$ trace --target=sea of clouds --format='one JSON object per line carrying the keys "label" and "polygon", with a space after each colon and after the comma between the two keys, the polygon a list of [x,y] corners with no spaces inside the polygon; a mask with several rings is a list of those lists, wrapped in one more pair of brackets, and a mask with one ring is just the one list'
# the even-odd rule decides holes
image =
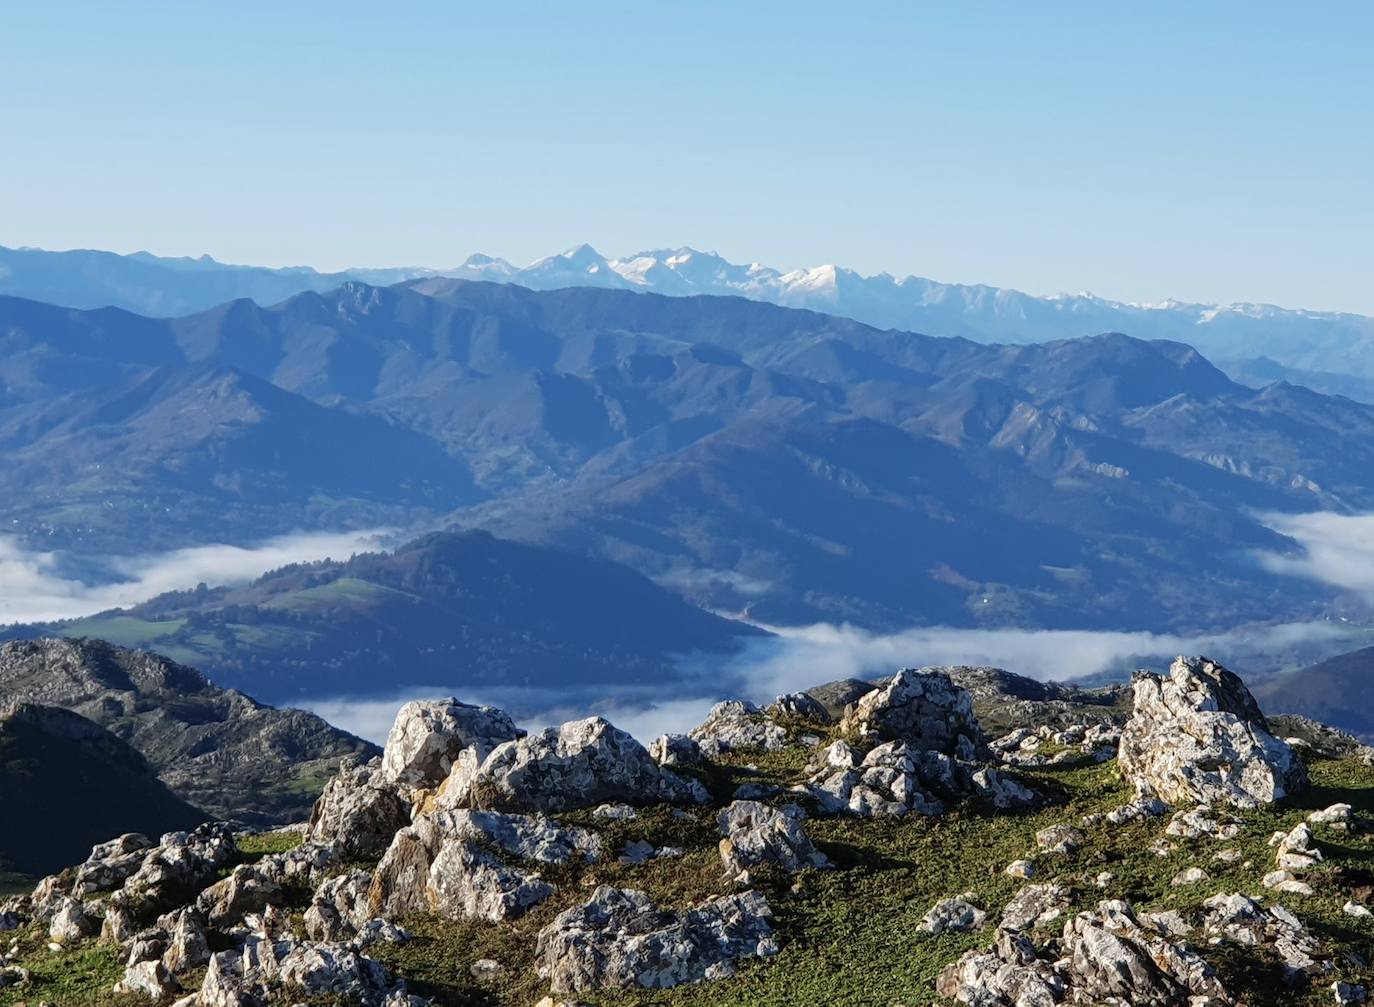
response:
{"label": "sea of clouds", "polygon": [[[763,703],[780,694],[843,678],[872,678],[909,665],[971,664],[997,666],[1038,679],[1062,681],[1122,674],[1136,666],[1159,667],[1178,653],[1209,653],[1228,660],[1307,647],[1314,652],[1334,653],[1364,643],[1364,631],[1333,620],[1248,627],[1219,633],[1189,635],[1102,631],[921,627],[895,633],[874,633],[850,626],[825,624],[797,627],[767,626],[773,637],[752,642],[731,659],[683,657],[669,698],[659,682],[612,694],[515,690],[466,690],[457,698],[509,708],[528,730],[594,714],[603,715],[643,740],[699,724],[715,700],[738,697]],[[170,590],[243,583],[285,564],[346,557],[386,545],[387,529],[283,535],[249,547],[214,544],[134,557],[105,558],[95,565],[105,576],[75,575],[60,554],[24,549],[13,540],[0,537],[0,624],[68,619],[138,603]],[[1266,523],[1295,542],[1289,553],[1257,553],[1255,561],[1270,571],[1320,582],[1374,600],[1374,515],[1266,515]],[[407,700],[451,695],[456,687],[439,683],[432,686],[407,686],[386,697],[315,697],[302,703],[338,725],[371,740],[383,741],[397,709]]]}

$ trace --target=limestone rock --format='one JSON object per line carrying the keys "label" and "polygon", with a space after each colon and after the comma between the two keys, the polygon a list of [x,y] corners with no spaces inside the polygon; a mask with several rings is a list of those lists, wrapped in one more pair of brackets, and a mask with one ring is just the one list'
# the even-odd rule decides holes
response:
{"label": "limestone rock", "polygon": [[806,720],[821,724],[833,724],[833,719],[825,705],[814,697],[804,692],[780,695],[766,711],[771,715]]}
{"label": "limestone rock", "polygon": [[1096,910],[1079,914],[1065,924],[1062,942],[1065,956],[1070,959],[1070,983],[1078,1002],[1131,1005],[1137,1007],[1184,1005],[1196,1002],[1193,998],[1204,998],[1201,1003],[1226,1004],[1232,1001],[1209,963],[1141,924],[1130,907],[1121,900],[1102,901]]}
{"label": "limestone rock", "polygon": [[229,875],[203,891],[197,900],[197,907],[207,914],[210,925],[216,929],[227,930],[241,923],[248,913],[261,913],[268,905],[280,905],[285,897],[278,883],[253,864],[240,864],[235,867]]}
{"label": "limestone rock", "polygon": [[509,812],[554,812],[614,803],[644,804],[706,802],[707,794],[697,781],[687,781],[658,766],[639,742],[598,716],[571,722],[497,747],[479,765],[469,749],[464,751],[450,776],[435,797],[434,806],[437,810],[476,809]]}
{"label": "limestone rock", "polygon": [[306,936],[312,940],[328,942],[340,942],[352,939],[371,918],[369,894],[373,876],[364,870],[325,879],[313,892],[311,903],[303,917]]}
{"label": "limestone rock", "polygon": [[1134,712],[1123,729],[1118,756],[1121,771],[1142,796],[1153,795],[1171,803],[1252,808],[1275,801],[1306,786],[1306,768],[1290,746],[1269,733],[1267,722],[1248,690],[1237,676],[1206,658],[1178,658],[1166,678],[1143,672],[1134,677]]}
{"label": "limestone rock", "polygon": [[127,967],[123,978],[113,986],[113,992],[117,994],[132,994],[144,997],[155,1002],[167,1000],[181,992],[181,987],[173,975],[159,960],[147,960]]}
{"label": "limestone rock", "polygon": [[444,700],[407,702],[398,712],[388,737],[382,760],[380,777],[406,790],[435,788],[447,778],[458,755],[463,749],[472,748],[480,761],[499,744],[525,736],[505,712],[493,707],[468,705],[453,698]]}
{"label": "limestone rock", "polygon": [[72,896],[79,899],[118,889],[141,865],[147,850],[153,847],[153,843],[145,836],[137,833],[128,833],[108,842],[96,845],[87,859],[78,869],[72,888]]}
{"label": "limestone rock", "polygon": [[241,950],[221,952],[213,956],[196,1003],[198,1007],[248,1007],[266,1002],[271,991],[277,987],[311,996],[334,996],[338,1001],[361,1007],[389,1007],[393,1003],[407,1003],[402,989],[391,982],[382,965],[345,945],[303,941],[287,938],[275,940],[250,934]]}
{"label": "limestone rock", "polygon": [[1036,844],[1042,852],[1053,854],[1064,854],[1073,852],[1082,846],[1086,837],[1082,830],[1074,826],[1066,824],[1059,824],[1039,830],[1035,835]]}
{"label": "limestone rock", "polygon": [[954,683],[948,675],[936,669],[907,669],[901,670],[882,687],[860,697],[846,712],[841,722],[841,730],[876,737],[881,740],[904,742],[917,749],[935,751],[965,759],[975,759],[982,748],[982,733],[973,712],[971,695]]}
{"label": "limestone rock", "polygon": [[690,732],[690,737],[697,742],[703,753],[713,758],[727,752],[752,751],[776,751],[786,744],[786,730],[751,703],[733,700],[719,703],[714,706],[703,723]]}
{"label": "limestone rock", "polygon": [[1290,985],[1298,985],[1327,970],[1327,964],[1319,960],[1320,943],[1291,912],[1281,905],[1265,908],[1255,900],[1242,894],[1216,894],[1204,903],[1206,911],[1203,921],[1204,935],[1271,952],[1281,960]]}
{"label": "limestone rock", "polygon": [[705,756],[696,740],[689,735],[681,734],[664,734],[655,739],[649,747],[650,754],[656,763],[664,767],[694,768],[702,765],[705,761]]}
{"label": "limestone rock", "polygon": [[874,748],[860,761],[849,745],[838,742],[826,751],[826,765],[811,780],[797,788],[815,800],[822,811],[831,814],[850,814],[862,817],[901,816],[909,812],[931,815],[942,814],[943,804],[923,787],[919,773],[918,756],[903,743],[891,742]]}
{"label": "limestone rock", "polygon": [[730,976],[739,958],[776,955],[778,947],[770,926],[771,912],[763,895],[753,891],[715,898],[678,913],[658,908],[644,892],[602,886],[584,903],[564,911],[539,932],[536,953],[540,975],[550,982],[555,994],[602,989],[659,988]]}
{"label": "limestone rock", "polygon": [[131,874],[110,901],[116,905],[137,905],[144,910],[165,910],[183,903],[191,898],[216,877],[220,869],[232,862],[236,855],[232,828],[225,823],[207,823],[190,832],[174,832],[162,836],[157,846],[147,851],[137,870]]}
{"label": "limestone rock", "polygon": [[53,908],[48,931],[51,940],[63,943],[76,941],[95,935],[99,929],[99,923],[89,915],[81,902],[70,897],[62,896],[57,901]]}
{"label": "limestone rock", "polygon": [[1004,929],[1021,931],[1031,929],[1059,918],[1071,906],[1073,899],[1073,889],[1055,883],[1025,885],[1005,906],[1002,913],[1000,925]]}
{"label": "limestone rock", "polygon": [[476,918],[494,922],[518,917],[555,891],[530,865],[566,863],[576,855],[595,861],[600,855],[599,839],[584,829],[563,827],[541,815],[513,815],[481,811],[453,811],[424,816],[398,833],[376,869],[369,891],[368,906],[373,914],[390,918],[421,910],[456,918]]}
{"label": "limestone rock", "polygon": [[941,900],[927,912],[918,928],[927,934],[938,934],[946,931],[965,932],[980,929],[986,921],[986,913],[971,901],[972,897],[968,892],[961,896]]}
{"label": "limestone rock", "polygon": [[1015,931],[999,931],[994,945],[986,950],[969,952],[941,972],[936,983],[936,991],[940,996],[978,1007],[1046,1007],[1064,1002],[1068,987],[1066,976],[1056,965],[1041,959],[1029,939]]}
{"label": "limestone rock", "polygon": [[778,809],[753,801],[735,801],[718,815],[718,826],[723,837],[718,848],[728,876],[737,877],[753,868],[768,864],[792,873],[808,867],[823,868],[830,866],[828,859],[815,848],[803,828],[804,812],[794,804]]}
{"label": "limestone rock", "polygon": [[307,826],[307,838],[314,842],[333,845],[345,857],[368,858],[380,855],[387,847],[393,835],[410,821],[410,808],[397,786],[383,775],[379,758],[359,766],[346,760],[337,776],[330,780],[314,806]]}
{"label": "limestone rock", "polygon": [[169,973],[178,974],[207,964],[210,958],[210,952],[206,931],[206,918],[195,909],[185,908],[161,918],[158,925],[167,932],[166,947],[161,957],[161,963]]}

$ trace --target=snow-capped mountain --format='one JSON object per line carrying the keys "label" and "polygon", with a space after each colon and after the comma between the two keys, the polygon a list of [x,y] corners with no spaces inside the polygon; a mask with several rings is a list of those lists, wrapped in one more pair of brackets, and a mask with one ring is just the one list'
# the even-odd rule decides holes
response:
{"label": "snow-capped mountain", "polygon": [[356,268],[325,274],[303,266],[286,269],[228,265],[209,258],[165,259],[144,253],[122,256],[106,252],[0,248],[0,292],[83,309],[111,305],[146,314],[184,314],[243,296],[268,305],[305,290],[326,291],[352,279],[379,285],[437,276],[513,284],[543,290],[571,287],[593,287],[651,292],[671,296],[710,295],[737,296],[848,317],[880,327],[998,342],[1033,343],[1117,330],[1141,338],[1166,338],[1192,344],[1239,379],[1255,385],[1285,379],[1321,390],[1374,401],[1374,318],[1352,314],[1281,308],[1263,304],[1125,303],[1085,294],[1040,296],[984,285],[947,284],[916,276],[866,275],[832,264],[786,271],[759,264],[736,264],[717,254],[686,247],[654,249],[612,259],[585,244],[520,266],[490,255],[474,254],[456,268]]}

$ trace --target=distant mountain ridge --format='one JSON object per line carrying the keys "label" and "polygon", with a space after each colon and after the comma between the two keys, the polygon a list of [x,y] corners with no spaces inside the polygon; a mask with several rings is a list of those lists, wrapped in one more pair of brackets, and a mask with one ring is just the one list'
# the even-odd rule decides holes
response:
{"label": "distant mountain ridge", "polygon": [[686,248],[651,250],[611,259],[585,244],[521,267],[489,255],[473,255],[454,268],[354,268],[326,274],[307,267],[274,268],[227,265],[208,258],[162,258],[145,253],[123,256],[107,252],[0,248],[0,292],[82,309],[111,305],[154,317],[188,314],[243,297],[267,306],[306,291],[325,292],[351,280],[380,285],[430,277],[482,280],[545,290],[576,286],[655,292],[671,296],[712,295],[738,296],[853,318],[871,325],[994,342],[1039,342],[1116,330],[1145,339],[1170,339],[1193,345],[1247,383],[1285,378],[1324,391],[1374,400],[1374,318],[1348,313],[1281,308],[1263,304],[1127,303],[1084,294],[1040,296],[984,285],[949,284],[914,276],[866,275],[833,264],[785,271],[763,265],[732,263],[716,253]]}

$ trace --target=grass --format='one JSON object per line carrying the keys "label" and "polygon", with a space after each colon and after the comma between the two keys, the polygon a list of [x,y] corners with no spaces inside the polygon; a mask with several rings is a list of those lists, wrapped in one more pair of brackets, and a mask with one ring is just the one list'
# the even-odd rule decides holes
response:
{"label": "grass", "polygon": [[82,618],[65,626],[62,630],[66,635],[96,637],[118,645],[130,647],[151,645],[162,639],[176,635],[184,628],[186,620],[151,621],[129,616]]}
{"label": "grass", "polygon": [[47,949],[48,935],[39,927],[30,927],[15,934],[5,934],[6,939],[17,940],[20,952],[19,964],[31,971],[32,982],[16,987],[0,987],[0,1005],[37,1004],[43,1000],[61,1007],[123,1007],[146,1002],[143,998],[116,995],[111,992],[114,985],[124,974],[123,958],[117,947],[86,941],[54,951]]}

